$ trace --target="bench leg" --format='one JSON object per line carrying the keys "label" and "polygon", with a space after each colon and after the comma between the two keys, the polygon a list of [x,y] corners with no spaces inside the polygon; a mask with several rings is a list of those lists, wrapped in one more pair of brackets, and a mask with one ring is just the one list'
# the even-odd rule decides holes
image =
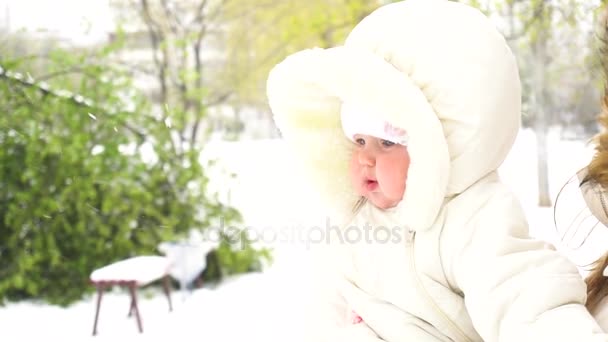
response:
{"label": "bench leg", "polygon": [[170,292],[170,279],[168,275],[163,278],[163,289],[166,296],[168,300],[169,308],[170,313],[172,310],[172,304]]}
{"label": "bench leg", "polygon": [[139,332],[143,334],[142,322],[141,324],[141,319],[138,307],[136,293],[136,285],[134,284],[130,284],[128,285],[131,296],[132,304],[132,310],[134,311],[137,322]]}
{"label": "bench leg", "polygon": [[92,333],[94,337],[97,333],[97,327],[99,315],[100,308],[103,294],[105,286],[102,284],[98,284],[96,285],[97,289],[97,297],[96,310],[93,329]]}
{"label": "bench leg", "polygon": [[130,306],[127,317],[131,317],[133,312],[134,305],[135,303],[132,297],[131,296],[130,305]]}

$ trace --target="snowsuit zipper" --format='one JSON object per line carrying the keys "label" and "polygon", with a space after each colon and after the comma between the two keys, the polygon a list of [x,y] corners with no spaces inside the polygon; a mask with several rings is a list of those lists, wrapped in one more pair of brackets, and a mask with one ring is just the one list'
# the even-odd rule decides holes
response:
{"label": "snowsuit zipper", "polygon": [[407,233],[406,240],[406,245],[409,251],[410,269],[412,270],[414,279],[419,291],[423,294],[427,301],[432,307],[447,324],[450,329],[453,336],[459,336],[458,341],[469,342],[473,341],[464,333],[460,327],[451,320],[436,303],[424,287],[418,276],[418,273],[416,268],[415,259],[414,246],[416,231],[410,229]]}

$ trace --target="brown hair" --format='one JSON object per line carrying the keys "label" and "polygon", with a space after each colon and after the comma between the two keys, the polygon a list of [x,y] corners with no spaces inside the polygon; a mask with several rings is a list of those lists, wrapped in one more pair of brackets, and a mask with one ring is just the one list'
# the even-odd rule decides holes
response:
{"label": "brown hair", "polygon": [[608,87],[605,86],[602,102],[602,111],[599,116],[598,120],[604,130],[594,138],[596,152],[588,166],[588,179],[595,182],[605,188],[608,188]]}
{"label": "brown hair", "polygon": [[[588,175],[582,182],[591,181],[605,189],[608,189],[608,82],[608,27],[607,16],[608,12],[605,11],[600,19],[601,26],[600,39],[601,44],[600,51],[600,58],[604,79],[604,89],[601,104],[601,112],[598,117],[598,121],[602,127],[602,131],[594,138],[595,148],[595,153],[591,161],[588,166]],[[586,307],[591,312],[595,311],[601,300],[608,295],[608,277],[603,275],[603,271],[608,265],[608,251],[594,263],[590,273],[585,280],[587,285],[587,300]]]}
{"label": "brown hair", "polygon": [[595,262],[590,273],[585,280],[587,287],[587,298],[586,307],[590,312],[594,312],[602,299],[608,295],[608,277],[603,275],[603,271],[608,265],[608,253],[606,253]]}

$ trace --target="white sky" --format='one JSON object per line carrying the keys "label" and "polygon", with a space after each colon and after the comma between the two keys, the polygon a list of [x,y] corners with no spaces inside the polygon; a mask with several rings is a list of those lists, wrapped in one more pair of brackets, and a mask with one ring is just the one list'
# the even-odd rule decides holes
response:
{"label": "white sky", "polygon": [[114,28],[108,0],[0,0],[0,27],[4,28],[9,27],[12,32],[24,28],[30,31],[42,30],[54,32],[60,36],[71,40],[77,43],[85,43],[105,38],[107,33]]}

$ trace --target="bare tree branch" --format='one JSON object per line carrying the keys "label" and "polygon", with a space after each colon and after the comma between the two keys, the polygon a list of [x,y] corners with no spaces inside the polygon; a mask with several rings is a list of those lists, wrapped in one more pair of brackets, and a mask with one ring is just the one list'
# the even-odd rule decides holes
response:
{"label": "bare tree branch", "polygon": [[90,76],[95,76],[89,73],[88,73],[86,69],[81,67],[82,66],[75,65],[68,68],[54,72],[42,75],[38,77],[37,78],[38,81],[45,81],[56,77],[70,74],[74,74],[78,73],[83,74]]}
{"label": "bare tree branch", "polygon": [[539,23],[539,21],[543,19],[543,13],[545,9],[545,1],[538,1],[534,9],[532,14],[527,19],[524,23],[522,29],[516,33],[512,33],[504,38],[508,41],[512,41],[520,39],[528,33],[532,26]]}
{"label": "bare tree branch", "polygon": [[178,15],[172,11],[169,7],[167,0],[161,0],[161,4],[165,13],[165,15],[169,24],[169,26],[173,34],[177,35],[178,33],[182,28],[183,27]]}
{"label": "bare tree branch", "polygon": [[196,15],[192,21],[188,26],[190,27],[202,23],[205,15],[205,9],[207,6],[208,0],[202,0],[199,4],[199,5],[196,11]]}
{"label": "bare tree branch", "polygon": [[[199,5],[197,12],[197,16],[194,18],[192,26],[199,26],[200,28],[196,34],[192,48],[194,56],[195,70],[197,74],[197,77],[195,81],[195,86],[198,91],[203,88],[203,63],[201,54],[202,44],[203,40],[207,34],[208,23],[215,21],[226,4],[226,0],[221,1],[217,6],[215,12],[206,17],[205,12],[208,2],[207,0],[203,0]],[[203,110],[203,105],[201,101],[195,101],[194,103],[195,113],[195,122],[192,128],[190,138],[191,144],[194,144],[197,138],[200,122],[202,118],[200,116]],[[224,97],[227,98],[229,94]]]}
{"label": "bare tree branch", "polygon": [[207,102],[204,103],[205,107],[212,107],[223,103],[234,93],[231,91],[227,91],[222,94],[217,96],[214,100]]}
{"label": "bare tree branch", "polygon": [[[166,51],[166,47],[161,47],[165,41],[165,37],[159,24],[155,22],[151,15],[149,5],[147,0],[141,0],[141,4],[144,21],[148,29],[149,36],[153,47],[153,59],[159,70],[158,76],[161,87],[161,100],[163,103],[167,103],[168,97],[167,76],[168,64],[168,57]],[[160,49],[162,56],[162,61],[158,54]],[[163,110],[165,110],[165,116],[168,115],[163,105]]]}
{"label": "bare tree branch", "polygon": [[[209,108],[214,106],[225,102],[232,94],[232,92],[231,91],[223,94],[217,97],[217,98],[210,102],[205,103],[205,107]],[[202,117],[197,117],[193,125],[191,132],[190,141],[193,145],[196,141]]]}

